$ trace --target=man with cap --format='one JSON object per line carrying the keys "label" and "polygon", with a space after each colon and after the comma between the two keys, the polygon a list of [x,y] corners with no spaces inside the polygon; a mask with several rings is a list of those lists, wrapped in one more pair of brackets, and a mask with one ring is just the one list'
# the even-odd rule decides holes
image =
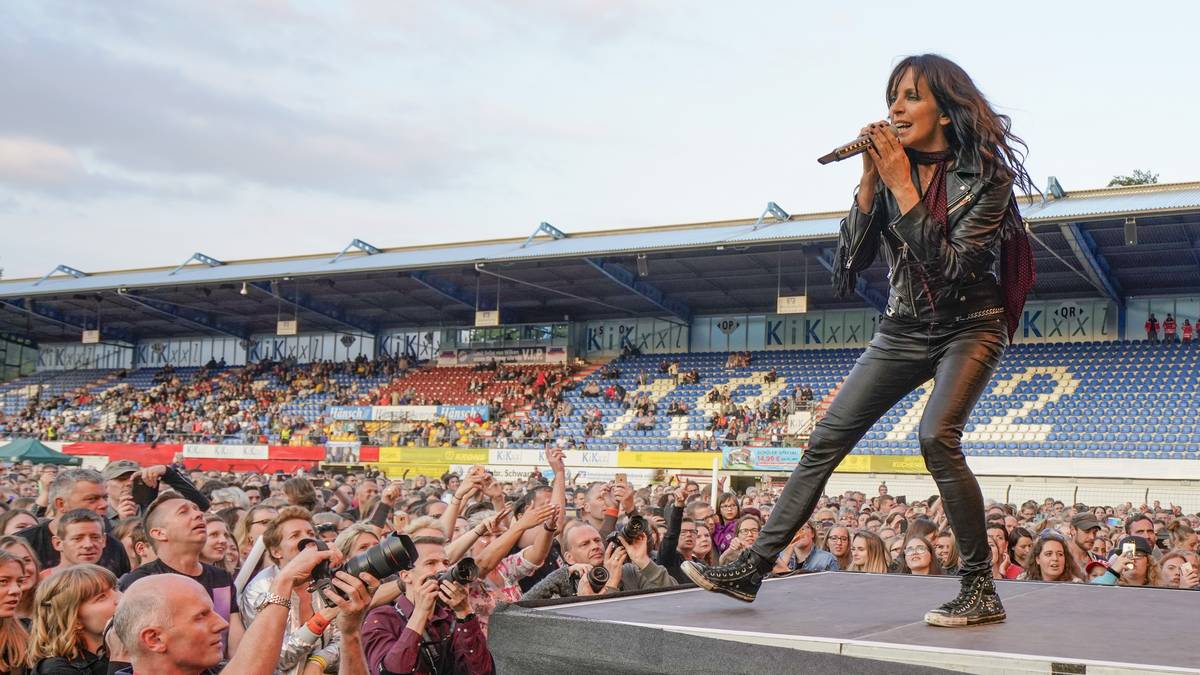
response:
{"label": "man with cap", "polygon": [[1092,551],[1096,536],[1101,528],[1100,522],[1091,511],[1085,511],[1074,516],[1070,521],[1071,531],[1071,538],[1069,544],[1069,550],[1079,569],[1085,569],[1090,561],[1104,560]]}
{"label": "man with cap", "polygon": [[[164,484],[198,506],[202,512],[208,512],[211,503],[199,491],[185,474],[170,466],[160,465],[143,468],[133,460],[123,459],[110,462],[102,472],[108,495],[108,518],[113,519],[122,519],[141,515],[149,504],[158,496],[160,485]],[[135,490],[134,484],[139,484],[141,489]]]}

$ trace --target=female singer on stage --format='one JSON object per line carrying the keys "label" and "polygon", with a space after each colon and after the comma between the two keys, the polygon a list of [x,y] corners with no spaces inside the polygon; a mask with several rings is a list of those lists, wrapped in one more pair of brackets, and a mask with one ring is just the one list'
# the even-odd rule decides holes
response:
{"label": "female singer on stage", "polygon": [[854,202],[841,227],[833,285],[843,296],[854,289],[857,273],[868,267],[881,251],[890,269],[890,294],[878,331],[811,434],[809,444],[754,545],[730,565],[712,567],[687,561],[682,568],[701,587],[751,602],[780,550],[812,513],[832,472],[874,423],[901,398],[932,378],[935,384],[920,421],[919,444],[927,468],[937,484],[961,554],[961,594],[925,615],[926,622],[944,627],[1002,622],[1006,615],[992,582],[982,494],[963,456],[961,440],[965,423],[996,369],[1017,324],[1034,275],[1030,251],[1013,193],[1014,185],[1028,194],[1033,188],[1016,146],[1026,147],[1010,130],[1010,119],[995,112],[967,74],[955,63],[934,54],[904,58],[891,72],[885,92],[890,121],[872,123],[861,131],[872,138]]}

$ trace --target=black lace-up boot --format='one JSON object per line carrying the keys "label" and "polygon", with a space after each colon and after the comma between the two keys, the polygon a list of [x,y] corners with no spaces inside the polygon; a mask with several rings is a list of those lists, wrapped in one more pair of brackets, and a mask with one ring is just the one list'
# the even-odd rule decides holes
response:
{"label": "black lace-up boot", "polygon": [[765,561],[752,551],[748,550],[741,553],[737,560],[730,564],[712,567],[693,561],[686,561],[680,565],[685,574],[700,587],[710,591],[722,593],[746,602],[752,602],[755,598],[764,577],[773,565],[770,561]]}
{"label": "black lace-up boot", "polygon": [[933,626],[956,627],[1004,622],[1007,616],[997,592],[989,570],[980,574],[975,574],[962,577],[960,593],[956,598],[936,609],[929,611],[925,616],[925,622]]}

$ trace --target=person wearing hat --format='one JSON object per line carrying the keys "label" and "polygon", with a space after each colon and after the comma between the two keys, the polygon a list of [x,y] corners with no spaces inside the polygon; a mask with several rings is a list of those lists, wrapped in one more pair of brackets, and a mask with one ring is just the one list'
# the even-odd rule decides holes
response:
{"label": "person wearing hat", "polygon": [[[186,475],[171,466],[159,465],[143,468],[133,460],[123,459],[109,462],[102,472],[108,495],[108,517],[115,520],[142,515],[147,507],[158,495],[160,486],[164,484],[198,506],[202,512],[208,511],[211,505],[208,499],[204,497]],[[140,484],[144,489],[134,490],[134,484]]]}
{"label": "person wearing hat", "polygon": [[1141,536],[1127,535],[1118,542],[1117,553],[1109,563],[1109,569],[1103,574],[1092,579],[1090,583],[1102,585],[1143,586],[1159,586],[1159,570],[1157,562],[1152,559],[1153,546],[1148,540]]}
{"label": "person wearing hat", "polygon": [[1090,561],[1103,560],[1092,551],[1096,536],[1101,528],[1100,522],[1091,511],[1085,511],[1074,516],[1070,521],[1071,531],[1071,538],[1069,544],[1069,550],[1079,569],[1085,569]]}

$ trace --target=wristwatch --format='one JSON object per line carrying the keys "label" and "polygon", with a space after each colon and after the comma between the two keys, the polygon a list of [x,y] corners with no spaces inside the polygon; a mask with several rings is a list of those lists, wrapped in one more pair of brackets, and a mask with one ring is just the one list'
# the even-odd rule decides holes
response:
{"label": "wristwatch", "polygon": [[255,607],[256,611],[261,611],[268,605],[278,605],[290,611],[292,605],[290,598],[285,598],[272,592],[268,592],[264,597],[264,599]]}

